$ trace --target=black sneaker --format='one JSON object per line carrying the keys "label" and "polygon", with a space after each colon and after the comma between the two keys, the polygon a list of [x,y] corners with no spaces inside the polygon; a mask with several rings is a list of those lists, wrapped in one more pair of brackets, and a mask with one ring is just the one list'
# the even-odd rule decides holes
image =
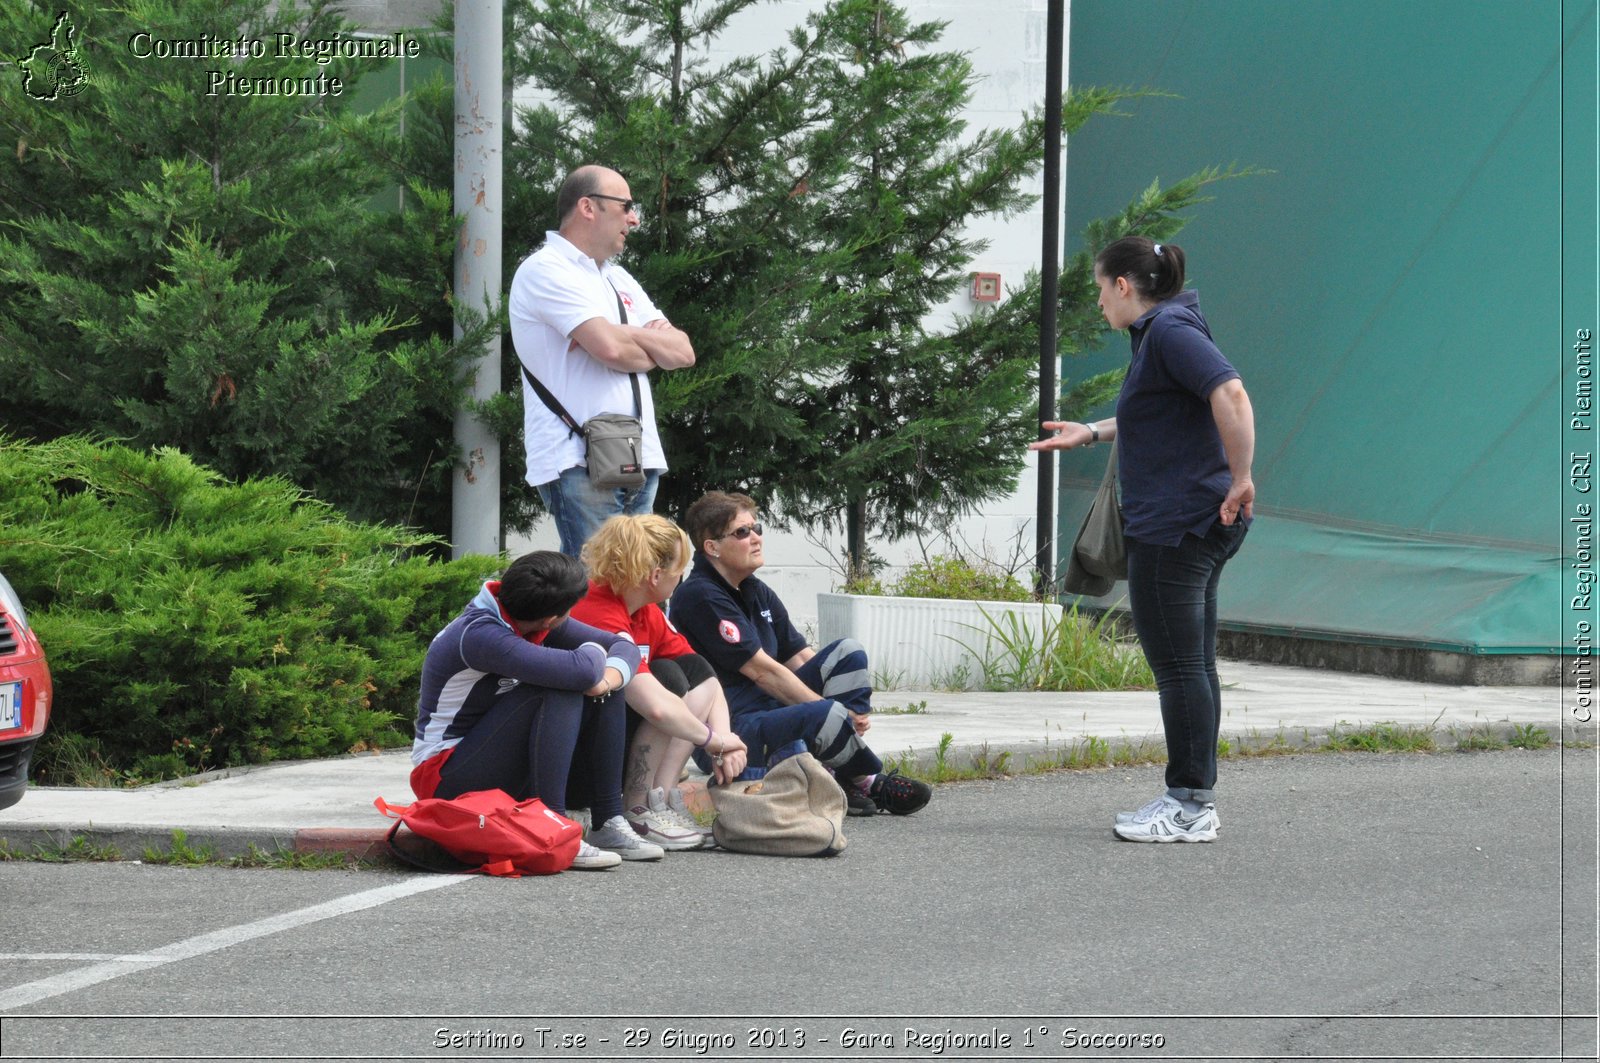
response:
{"label": "black sneaker", "polygon": [[856,786],[847,783],[843,787],[847,800],[847,815],[868,817],[877,815],[879,809],[877,804],[862,790]]}
{"label": "black sneaker", "polygon": [[900,775],[897,769],[886,773],[879,773],[869,791],[870,798],[878,808],[886,810],[895,815],[909,815],[923,808],[931,799],[931,787],[926,783]]}

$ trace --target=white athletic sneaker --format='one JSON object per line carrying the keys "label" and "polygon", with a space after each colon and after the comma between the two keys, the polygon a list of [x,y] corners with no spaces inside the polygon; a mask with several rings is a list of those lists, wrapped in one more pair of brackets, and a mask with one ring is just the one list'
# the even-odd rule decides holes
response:
{"label": "white athletic sneaker", "polygon": [[580,840],[578,853],[570,868],[580,870],[600,870],[612,868],[620,864],[623,859],[619,854],[599,849],[585,841]]}
{"label": "white athletic sneaker", "polygon": [[655,788],[649,791],[646,804],[629,809],[625,817],[640,837],[669,851],[691,850],[702,846],[704,838],[698,826],[681,818],[669,805],[663,789]]}
{"label": "white athletic sneaker", "polygon": [[587,841],[596,848],[610,851],[627,861],[658,860],[664,856],[664,848],[642,839],[622,815],[610,817],[601,827],[589,831]]}
{"label": "white athletic sneaker", "polygon": [[[1118,812],[1115,817],[1115,824],[1122,825],[1132,823],[1138,816],[1153,814],[1168,796],[1164,794],[1135,812]],[[1220,831],[1220,816],[1213,806],[1212,811],[1212,829]]]}
{"label": "white athletic sneaker", "polygon": [[1159,800],[1138,811],[1128,823],[1116,823],[1114,830],[1117,836],[1124,840],[1139,842],[1208,842],[1217,838],[1215,806],[1204,806],[1197,812],[1188,812],[1180,802],[1164,794]]}
{"label": "white athletic sneaker", "polygon": [[713,832],[711,826],[702,826],[692,811],[688,809],[682,790],[675,787],[666,792],[668,807],[686,823],[702,834],[704,847],[712,847],[716,845]]}

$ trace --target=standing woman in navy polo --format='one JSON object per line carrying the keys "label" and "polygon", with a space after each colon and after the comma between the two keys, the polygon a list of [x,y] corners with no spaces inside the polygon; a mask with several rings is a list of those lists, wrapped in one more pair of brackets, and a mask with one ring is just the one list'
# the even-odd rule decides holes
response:
{"label": "standing woman in navy polo", "polygon": [[1239,374],[1218,349],[1199,307],[1197,292],[1184,290],[1184,255],[1179,247],[1132,235],[1109,244],[1094,260],[1100,307],[1110,327],[1129,331],[1133,356],[1112,418],[1092,424],[1043,422],[1055,435],[1030,445],[1033,450],[1058,450],[1116,440],[1127,549],[1130,608],[1136,633],[1156,678],[1168,754],[1165,792],[1136,812],[1117,814],[1114,830],[1124,841],[1214,841],[1219,825],[1215,804],[1221,689],[1216,668],[1217,590],[1224,565],[1239,550],[1252,517],[1255,489],[1251,475],[1254,447],[1253,411]]}

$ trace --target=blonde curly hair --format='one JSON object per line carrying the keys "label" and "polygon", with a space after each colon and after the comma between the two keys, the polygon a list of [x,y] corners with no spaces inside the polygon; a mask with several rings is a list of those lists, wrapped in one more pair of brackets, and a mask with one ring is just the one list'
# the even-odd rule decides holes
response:
{"label": "blonde curly hair", "polygon": [[658,566],[672,573],[681,573],[687,566],[691,552],[690,541],[686,532],[668,519],[654,514],[638,515],[620,515],[609,518],[581,549],[581,559],[594,579],[606,583],[617,595],[642,584]]}

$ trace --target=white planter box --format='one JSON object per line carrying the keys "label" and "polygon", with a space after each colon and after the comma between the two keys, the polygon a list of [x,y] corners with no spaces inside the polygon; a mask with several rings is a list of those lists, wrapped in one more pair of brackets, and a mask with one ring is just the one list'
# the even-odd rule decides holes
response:
{"label": "white planter box", "polygon": [[994,636],[995,622],[1009,633],[1013,620],[1037,645],[1046,629],[1060,623],[1062,608],[1060,604],[965,601],[905,597],[819,593],[818,598],[818,646],[849,636],[861,642],[867,651],[875,686],[880,689],[970,689],[980,686],[985,672],[977,655],[991,662],[1008,653],[1003,641]]}

